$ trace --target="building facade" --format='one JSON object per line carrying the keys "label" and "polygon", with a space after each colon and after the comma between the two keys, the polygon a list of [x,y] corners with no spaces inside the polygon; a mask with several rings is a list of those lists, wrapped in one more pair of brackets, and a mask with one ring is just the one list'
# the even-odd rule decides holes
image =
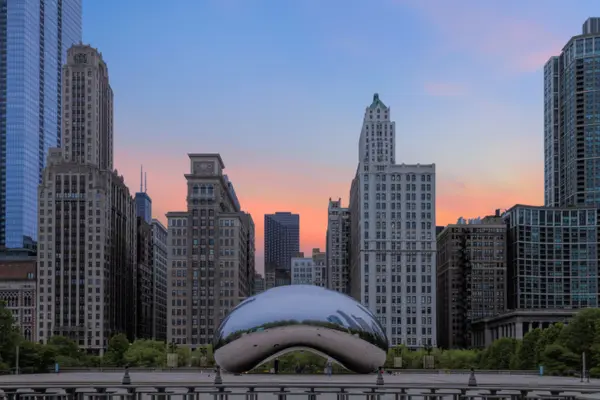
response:
{"label": "building facade", "polygon": [[291,284],[291,259],[299,252],[300,244],[300,215],[289,212],[277,212],[273,214],[265,214],[264,221],[265,277],[267,289],[278,286]]}
{"label": "building facade", "polygon": [[472,323],[476,320],[502,314],[506,308],[506,226],[499,216],[493,216],[474,223],[474,221],[449,225],[437,236],[437,314],[438,346],[444,348],[469,348],[472,343]]}
{"label": "building facade", "polygon": [[507,273],[507,308],[511,310],[572,309],[591,307],[598,307],[598,263],[599,237],[598,230],[600,211],[594,207],[582,207],[556,208],[516,205],[503,214],[508,227],[507,238],[507,262],[510,267]]}
{"label": "building facade", "polygon": [[147,224],[152,224],[152,201],[150,197],[147,193],[147,183],[146,176],[141,169],[140,178],[140,191],[135,194],[136,213],[138,217],[142,217]]}
{"label": "building facade", "polygon": [[303,254],[297,254],[300,256],[291,258],[291,285],[313,285],[323,287],[327,287],[327,254],[317,248],[312,250],[312,257],[308,258],[303,257]]}
{"label": "building facade", "polygon": [[36,341],[36,330],[37,312],[36,311],[37,261],[35,256],[24,257],[2,256],[0,259],[0,301],[4,302],[5,306],[12,314],[15,324],[19,329],[25,339],[29,341]]}
{"label": "building facade", "polygon": [[80,44],[69,48],[67,62],[63,70],[63,148],[49,150],[48,161],[38,191],[38,307],[39,323],[38,340],[44,343],[53,335],[63,335],[75,340],[81,347],[92,353],[103,354],[111,337],[118,333],[125,333],[133,340],[135,333],[135,296],[133,296],[136,262],[136,224],[135,205],[123,178],[112,169],[113,145],[113,95],[108,80],[108,71],[100,53],[89,46]]}
{"label": "building facade", "polygon": [[194,348],[201,345],[211,344],[215,330],[229,311],[252,293],[253,270],[250,278],[248,270],[253,269],[254,261],[249,259],[254,253],[254,225],[250,217],[239,209],[231,182],[223,174],[225,166],[219,154],[189,154],[191,172],[185,175],[187,183],[187,211],[171,212],[167,214],[169,235],[168,262],[170,269],[168,284],[170,298],[168,304],[168,341]]}
{"label": "building facade", "polygon": [[62,115],[61,110],[63,102],[61,78],[68,48],[82,39],[82,0],[44,1],[24,1],[2,0],[0,4],[0,85],[2,89],[0,100],[0,248],[34,248],[37,240],[37,202],[38,188],[49,149],[61,146]]}
{"label": "building facade", "polygon": [[168,266],[168,256],[167,252],[168,242],[168,231],[160,221],[156,219],[152,219],[151,227],[153,236],[152,245],[153,249],[152,262],[153,286],[153,298],[154,302],[152,322],[153,320],[152,337],[154,340],[167,341],[167,302],[168,296],[167,292]]}
{"label": "building facade", "polygon": [[137,253],[136,260],[137,262],[135,274],[134,288],[135,296],[136,326],[135,337],[142,339],[151,339],[153,336],[155,299],[154,301],[154,286],[153,255],[154,251],[153,244],[153,234],[151,225],[148,224],[143,216],[137,215]]}
{"label": "building facade", "polygon": [[254,286],[253,293],[251,294],[255,295],[261,293],[265,291],[265,278],[260,274],[256,273],[255,275],[254,282]]}
{"label": "building facade", "polygon": [[350,271],[349,264],[350,254],[349,250],[350,246],[350,212],[348,208],[342,207],[341,198],[336,201],[329,199],[328,220],[326,242],[326,248],[327,260],[326,264],[327,288],[346,294],[350,294]]}
{"label": "building facade", "polygon": [[576,205],[600,207],[600,147],[594,144],[600,140],[600,81],[596,79],[597,71],[600,66],[600,18],[590,18],[583,25],[582,34],[571,38],[564,47],[559,56],[551,57],[544,67],[544,131],[545,179],[545,206],[567,207]]}
{"label": "building facade", "polygon": [[375,93],[371,106],[366,108],[359,144],[359,164],[350,192],[351,235],[350,264],[351,294],[374,313],[384,328],[393,346],[403,344],[410,348],[436,346],[436,294],[435,183],[435,164],[395,164],[395,124],[390,118],[390,110]]}

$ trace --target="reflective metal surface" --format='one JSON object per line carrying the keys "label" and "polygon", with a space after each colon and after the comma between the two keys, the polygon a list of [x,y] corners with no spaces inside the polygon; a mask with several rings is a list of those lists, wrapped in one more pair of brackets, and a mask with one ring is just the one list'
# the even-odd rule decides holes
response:
{"label": "reflective metal surface", "polygon": [[238,305],[224,320],[215,335],[213,347],[215,360],[220,367],[230,372],[237,373],[249,371],[274,356],[299,348],[306,348],[326,355],[350,370],[359,373],[370,373],[384,364],[388,348],[388,341],[382,328],[370,311],[347,295],[312,285],[291,285],[277,287],[247,299]]}

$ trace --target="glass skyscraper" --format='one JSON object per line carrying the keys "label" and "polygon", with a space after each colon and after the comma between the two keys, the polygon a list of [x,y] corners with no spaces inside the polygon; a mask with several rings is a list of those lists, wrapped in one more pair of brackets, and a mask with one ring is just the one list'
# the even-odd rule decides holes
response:
{"label": "glass skyscraper", "polygon": [[583,25],[581,34],[570,39],[559,56],[551,57],[544,67],[544,138],[545,170],[545,205],[552,207],[589,206],[600,207],[600,25],[600,18],[589,18]]}
{"label": "glass skyscraper", "polygon": [[277,286],[287,285],[291,284],[291,259],[297,256],[300,250],[300,215],[287,212],[277,212],[274,214],[266,214],[264,218],[265,280],[267,289]]}
{"label": "glass skyscraper", "polygon": [[62,66],[66,60],[67,48],[82,40],[82,0],[0,0],[0,248],[27,248],[37,240],[37,193],[49,148],[61,145]]}

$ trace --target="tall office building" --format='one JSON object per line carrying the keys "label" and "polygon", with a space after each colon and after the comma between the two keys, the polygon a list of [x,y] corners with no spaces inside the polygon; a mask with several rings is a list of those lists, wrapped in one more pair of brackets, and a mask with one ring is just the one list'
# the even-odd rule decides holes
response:
{"label": "tall office building", "polygon": [[153,248],[152,263],[153,285],[153,301],[154,299],[152,338],[156,340],[165,341],[167,338],[167,301],[168,257],[167,253],[168,235],[168,231],[160,221],[156,219],[152,219],[151,225],[153,238],[152,243]]}
{"label": "tall office building", "polygon": [[385,329],[392,345],[403,344],[410,348],[436,346],[436,292],[435,181],[435,164],[395,164],[395,124],[390,118],[390,110],[375,93],[371,105],[366,108],[359,144],[359,162],[356,174],[351,186],[350,199],[351,238],[350,263],[351,294],[372,311]]}
{"label": "tall office building", "polygon": [[457,224],[448,225],[437,237],[437,316],[438,346],[444,348],[469,348],[472,344],[472,322],[479,319],[495,316],[504,312],[506,308],[506,226],[499,214],[469,221],[459,220]]}
{"label": "tall office building", "polygon": [[138,217],[140,217],[148,224],[152,224],[152,201],[150,197],[147,193],[147,183],[146,176],[141,169],[140,176],[140,191],[135,194],[136,213]]}
{"label": "tall office building", "polygon": [[61,146],[62,67],[65,62],[68,48],[82,39],[82,0],[34,1],[0,0],[0,205],[0,248],[25,248],[34,249],[37,238],[37,203],[38,189],[49,148]]}
{"label": "tall office building", "polygon": [[600,211],[595,207],[582,207],[554,208],[520,205],[516,205],[505,213],[504,217],[508,227],[507,238],[507,262],[510,267],[507,272],[507,308],[511,310],[540,310],[573,309],[599,306],[599,269],[598,256],[600,248]]}
{"label": "tall office building", "polygon": [[299,252],[300,244],[300,215],[289,212],[277,212],[274,214],[265,214],[264,221],[265,281],[267,289],[277,286],[287,285],[291,284],[291,259]]}
{"label": "tall office building", "polygon": [[254,225],[249,215],[240,211],[233,186],[223,173],[225,166],[219,154],[189,154],[191,172],[185,175],[187,183],[187,211],[167,212],[169,241],[167,249],[170,272],[168,279],[168,341],[193,348],[212,343],[214,331],[229,311],[252,293],[253,268],[254,260],[250,259],[254,254]]}
{"label": "tall office building", "polygon": [[137,245],[136,262],[136,268],[134,276],[135,312],[135,318],[136,324],[135,337],[142,339],[150,339],[153,337],[154,317],[154,291],[153,256],[154,252],[153,243],[153,234],[151,225],[146,222],[144,218],[138,215],[137,218],[137,236],[136,241]]}
{"label": "tall office building", "polygon": [[544,67],[544,143],[545,165],[545,205],[549,207],[588,206],[600,206],[600,146],[594,144],[600,140],[600,82],[597,78],[597,71],[600,66],[600,18],[590,18],[583,25],[582,34],[571,38],[564,47],[559,56],[551,57]]}
{"label": "tall office building", "polygon": [[53,335],[67,336],[92,353],[103,354],[111,337],[118,333],[125,333],[133,340],[135,332],[135,298],[133,294],[136,264],[136,226],[135,204],[123,179],[113,168],[113,94],[109,83],[107,67],[98,51],[89,46],[80,44],[69,48],[67,62],[63,70],[63,120],[64,144],[62,148],[49,150],[48,163],[38,190],[39,203],[38,288],[39,340],[44,343]]}
{"label": "tall office building", "polygon": [[341,206],[341,198],[336,201],[330,199],[328,209],[328,222],[326,238],[327,272],[327,288],[350,295],[349,265],[350,227],[350,210]]}

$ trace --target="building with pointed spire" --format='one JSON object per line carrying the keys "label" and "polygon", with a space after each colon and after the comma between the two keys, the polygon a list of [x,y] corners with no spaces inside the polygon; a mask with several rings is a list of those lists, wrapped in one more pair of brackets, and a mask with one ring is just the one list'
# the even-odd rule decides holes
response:
{"label": "building with pointed spire", "polygon": [[435,289],[436,280],[435,191],[435,164],[396,164],[396,127],[391,118],[391,111],[375,93],[371,105],[366,108],[359,141],[358,166],[350,191],[350,267],[351,295],[372,311],[384,328],[392,346],[404,344],[411,349],[436,345],[435,316],[436,312]]}
{"label": "building with pointed spire", "polygon": [[147,179],[146,175],[143,171],[143,165],[140,170],[140,191],[135,194],[136,214],[139,217],[143,218],[147,224],[152,224],[152,201],[150,197],[147,193]]}
{"label": "building with pointed spire", "polygon": [[62,113],[63,148],[50,149],[47,163],[38,192],[39,223],[38,228],[38,326],[37,339],[44,344],[54,335],[67,336],[89,353],[103,355],[111,336],[124,332],[130,339],[134,339],[136,327],[136,296],[132,296],[136,282],[136,233],[137,225],[134,201],[123,179],[113,167],[113,93],[109,83],[108,70],[100,52],[88,45],[78,44],[67,50],[67,64],[63,68]]}

